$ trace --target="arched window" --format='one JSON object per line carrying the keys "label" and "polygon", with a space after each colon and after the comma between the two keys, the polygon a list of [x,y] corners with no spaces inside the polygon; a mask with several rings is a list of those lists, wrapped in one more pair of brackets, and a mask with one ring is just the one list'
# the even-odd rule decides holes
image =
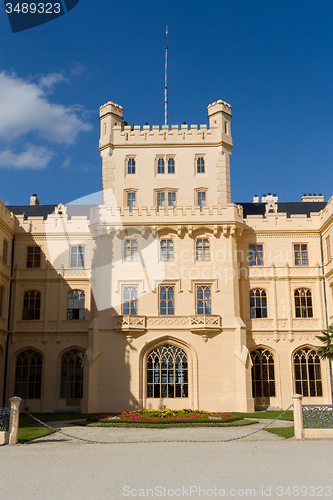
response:
{"label": "arched window", "polygon": [[295,386],[295,392],[306,397],[322,397],[322,390],[321,367],[320,359],[315,349],[307,348],[301,348],[294,353]]}
{"label": "arched window", "polygon": [[41,395],[42,367],[42,355],[38,352],[34,350],[26,350],[18,355],[16,362],[15,387],[15,395],[20,397],[23,399],[40,399]]}
{"label": "arched window", "polygon": [[0,286],[0,317],[4,316],[4,287]]}
{"label": "arched window", "polygon": [[74,320],[78,319],[83,320],[85,317],[85,293],[80,290],[74,290],[69,292],[68,296],[68,300],[67,319],[70,320]]}
{"label": "arched window", "polygon": [[205,171],[205,162],[204,157],[198,157],[197,160],[197,173],[204,173]]}
{"label": "arched window", "polygon": [[312,297],[311,290],[303,288],[299,289],[296,289],[294,294],[295,296],[295,306],[296,318],[308,318],[313,317]]}
{"label": "arched window", "polygon": [[163,158],[159,158],[158,161],[158,172],[159,174],[162,173],[164,174],[165,170],[165,163]]}
{"label": "arched window", "polygon": [[252,393],[254,398],[268,398],[276,396],[275,385],[274,356],[270,351],[266,349],[259,348],[251,352],[252,368]]}
{"label": "arched window", "polygon": [[175,346],[167,344],[159,347],[150,352],[147,361],[147,398],[175,398],[188,397],[188,363],[186,353],[181,349]]}
{"label": "arched window", "polygon": [[23,308],[22,313],[22,320],[40,320],[41,296],[40,292],[36,291],[29,291],[24,294]]}
{"label": "arched window", "polygon": [[250,318],[267,318],[267,300],[266,291],[262,289],[255,289],[250,291]]}
{"label": "arched window", "polygon": [[196,314],[201,315],[210,315],[211,313],[211,286],[207,285],[197,285],[196,288]]}
{"label": "arched window", "polygon": [[63,354],[61,361],[61,385],[60,398],[65,399],[81,399],[83,392],[83,367],[82,365],[84,356],[84,352],[77,349],[74,349]]}
{"label": "arched window", "polygon": [[127,164],[127,170],[128,174],[135,174],[135,159],[133,158],[129,158]]}
{"label": "arched window", "polygon": [[175,302],[174,301],[175,289],[174,285],[166,286],[165,287],[164,285],[159,287],[159,314],[162,315],[174,315]]}

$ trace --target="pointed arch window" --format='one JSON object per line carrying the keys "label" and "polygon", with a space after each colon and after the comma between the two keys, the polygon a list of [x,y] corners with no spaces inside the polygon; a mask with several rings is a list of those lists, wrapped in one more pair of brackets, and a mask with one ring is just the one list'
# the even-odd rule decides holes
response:
{"label": "pointed arch window", "polygon": [[71,290],[68,295],[68,299],[67,320],[81,320],[85,319],[85,295],[84,291],[80,290]]}
{"label": "pointed arch window", "polygon": [[296,289],[294,293],[295,301],[295,308],[296,318],[312,318],[313,316],[312,294],[310,289],[300,288],[302,289]]}
{"label": "pointed arch window", "polygon": [[34,350],[27,350],[17,355],[15,378],[15,395],[20,397],[23,399],[41,399],[42,368],[42,355],[38,352]]}
{"label": "pointed arch window", "polygon": [[275,381],[274,358],[272,353],[267,349],[260,348],[251,352],[252,368],[252,393],[254,398],[267,398],[276,396]]}
{"label": "pointed arch window", "polygon": [[188,361],[186,353],[178,347],[172,345],[166,344],[151,351],[147,359],[147,398],[177,398],[188,397]]}
{"label": "pointed arch window", "polygon": [[83,366],[84,352],[77,349],[73,349],[64,353],[61,359],[61,382],[60,399],[81,399],[83,392]]}
{"label": "pointed arch window", "polygon": [[250,291],[250,318],[267,318],[267,298],[266,291],[262,289],[254,289]]}
{"label": "pointed arch window", "polygon": [[40,292],[36,291],[27,291],[24,295],[22,315],[22,320],[39,320],[40,318],[41,300],[41,296]]}
{"label": "pointed arch window", "polygon": [[295,392],[304,396],[305,397],[322,397],[322,387],[321,364],[320,359],[315,349],[307,348],[301,348],[294,353],[293,361],[294,363],[295,385]]}

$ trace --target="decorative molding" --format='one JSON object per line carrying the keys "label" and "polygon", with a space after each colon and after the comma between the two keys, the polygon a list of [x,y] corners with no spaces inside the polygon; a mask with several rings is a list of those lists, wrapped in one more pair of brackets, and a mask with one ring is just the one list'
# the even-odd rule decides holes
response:
{"label": "decorative molding", "polygon": [[298,318],[300,319],[293,319],[292,322],[293,329],[315,329],[315,330],[319,329],[319,319],[309,318],[304,319]]}
{"label": "decorative molding", "polygon": [[260,319],[250,319],[246,321],[246,324],[249,329],[256,330],[264,330],[273,329],[273,320],[271,319],[262,318]]}

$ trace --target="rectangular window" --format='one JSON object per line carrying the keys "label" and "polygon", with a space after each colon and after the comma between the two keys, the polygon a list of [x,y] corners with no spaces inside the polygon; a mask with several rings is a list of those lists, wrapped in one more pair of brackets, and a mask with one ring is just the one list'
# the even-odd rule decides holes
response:
{"label": "rectangular window", "polygon": [[250,244],[249,247],[249,265],[252,266],[262,266],[263,264],[263,245],[261,244]]}
{"label": "rectangular window", "polygon": [[160,207],[165,207],[165,192],[163,191],[156,193],[156,202],[157,210],[158,212]]}
{"label": "rectangular window", "polygon": [[209,261],[210,259],[210,248],[209,241],[210,240],[201,238],[196,240],[196,261]]}
{"label": "rectangular window", "polygon": [[176,208],[176,192],[168,192],[168,206],[174,207],[174,211]]}
{"label": "rectangular window", "polygon": [[197,173],[204,173],[205,171],[205,162],[204,157],[197,157]]}
{"label": "rectangular window", "polygon": [[199,315],[210,315],[211,313],[211,286],[203,285],[197,285],[196,288],[196,314]]}
{"label": "rectangular window", "polygon": [[3,243],[3,261],[6,265],[8,262],[8,252],[9,244],[7,240],[4,240]]}
{"label": "rectangular window", "polygon": [[125,315],[137,315],[137,286],[129,285],[124,285],[122,288],[122,314]]}
{"label": "rectangular window", "polygon": [[165,163],[163,158],[159,158],[158,161],[158,173],[160,174],[164,174],[165,172]]}
{"label": "rectangular window", "polygon": [[127,173],[130,174],[135,174],[135,159],[133,158],[129,158],[127,162]]}
{"label": "rectangular window", "polygon": [[131,212],[132,210],[132,208],[135,207],[136,203],[136,193],[131,191],[132,192],[127,192],[126,196],[128,197],[126,198],[127,204],[127,208],[128,206]]}
{"label": "rectangular window", "polygon": [[294,258],[295,266],[307,266],[308,264],[308,251],[307,244],[294,244]]}
{"label": "rectangular window", "polygon": [[132,262],[137,261],[137,240],[135,239],[126,239],[124,242],[124,261],[127,262]]}
{"label": "rectangular window", "polygon": [[166,286],[163,285],[159,286],[159,314],[162,315],[174,315],[174,294],[175,290],[173,285],[171,286]]}
{"label": "rectangular window", "polygon": [[69,267],[76,268],[84,268],[84,246],[77,245],[79,246],[72,246],[71,249],[71,266]]}
{"label": "rectangular window", "polygon": [[331,252],[331,248],[330,237],[329,235],[326,239],[326,248],[327,258],[327,262],[330,262],[332,258]]}
{"label": "rectangular window", "polygon": [[40,268],[41,249],[37,246],[32,246],[27,248],[27,268]]}
{"label": "rectangular window", "polygon": [[173,240],[171,239],[163,239],[161,240],[160,241],[160,260],[163,261],[172,261],[174,260],[173,253]]}
{"label": "rectangular window", "polygon": [[203,208],[206,204],[206,191],[198,191],[197,194],[197,204],[202,212]]}
{"label": "rectangular window", "polygon": [[174,174],[175,172],[175,162],[174,158],[168,158],[168,173],[170,174]]}

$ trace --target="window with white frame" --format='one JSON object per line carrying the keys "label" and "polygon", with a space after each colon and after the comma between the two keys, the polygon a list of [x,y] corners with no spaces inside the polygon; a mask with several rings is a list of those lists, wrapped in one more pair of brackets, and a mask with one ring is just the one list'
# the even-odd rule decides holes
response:
{"label": "window with white frame", "polygon": [[204,206],[206,206],[207,197],[206,196],[206,191],[204,190],[198,190],[197,193],[197,204],[200,208],[201,212],[202,211]]}
{"label": "window with white frame", "polygon": [[210,315],[211,313],[211,286],[209,285],[197,285],[196,288],[196,314],[201,315]]}
{"label": "window with white frame", "polygon": [[195,255],[196,261],[209,261],[210,259],[210,248],[209,239],[207,238],[197,238],[196,241],[196,251]]}
{"label": "window with white frame", "polygon": [[250,244],[249,247],[249,265],[252,266],[262,266],[263,264],[263,245],[261,244]]}
{"label": "window with white frame", "polygon": [[138,247],[137,240],[133,238],[129,238],[131,239],[125,239],[124,242],[124,261],[127,262],[136,262],[138,257],[137,253],[138,251]]}
{"label": "window with white frame", "polygon": [[122,314],[125,315],[137,315],[137,303],[138,287],[135,285],[123,285],[122,290]]}
{"label": "window with white frame", "polygon": [[163,261],[173,261],[174,259],[174,250],[173,245],[174,243],[172,239],[161,239],[160,242],[160,260]]}
{"label": "window with white frame", "polygon": [[136,192],[134,191],[128,191],[126,194],[126,204],[128,208],[129,206],[130,211],[132,211],[132,208],[136,206]]}
{"label": "window with white frame", "polygon": [[76,245],[71,247],[71,254],[70,267],[73,268],[84,268],[85,264],[85,247],[81,245]]}
{"label": "window with white frame", "polygon": [[159,314],[162,315],[174,315],[175,313],[175,289],[174,285],[160,285],[159,288]]}
{"label": "window with white frame", "polygon": [[308,264],[308,245],[304,243],[300,244],[294,244],[294,260],[295,266],[307,266]]}
{"label": "window with white frame", "polygon": [[196,169],[197,173],[205,173],[205,160],[203,156],[198,156],[196,159]]}
{"label": "window with white frame", "polygon": [[128,158],[127,161],[127,174],[135,174],[136,172],[136,165],[135,158]]}

